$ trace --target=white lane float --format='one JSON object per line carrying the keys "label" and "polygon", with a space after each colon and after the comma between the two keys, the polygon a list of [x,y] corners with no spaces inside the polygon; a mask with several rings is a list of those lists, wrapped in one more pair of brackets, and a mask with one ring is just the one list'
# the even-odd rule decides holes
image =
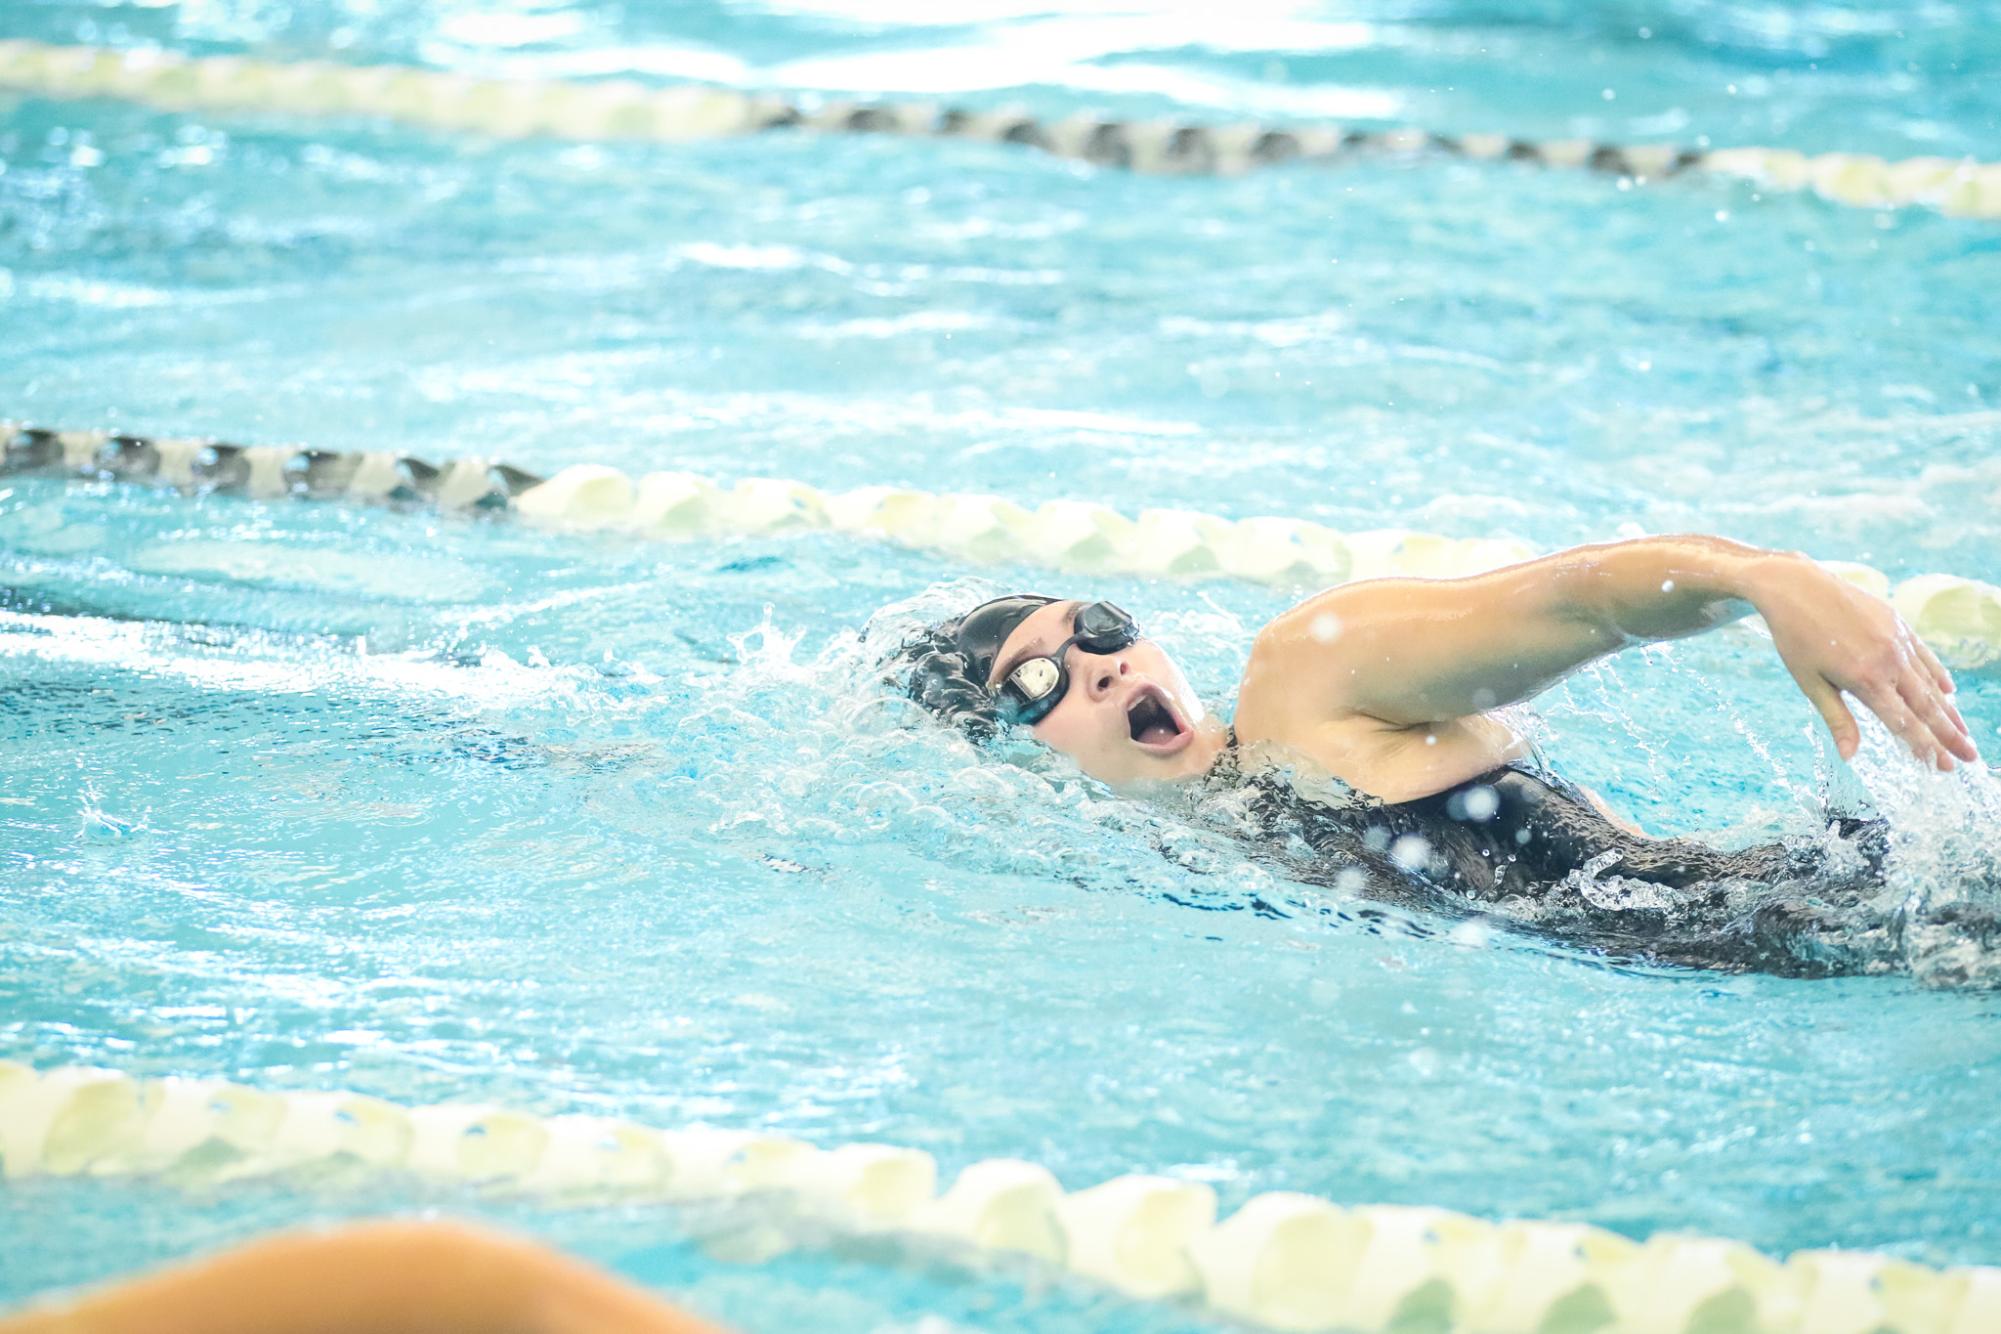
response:
{"label": "white lane float", "polygon": [[1623,1334],[1988,1334],[2001,1326],[2001,1268],[1937,1269],[1870,1252],[1808,1250],[1780,1262],[1731,1240],[1665,1233],[1642,1244],[1585,1224],[1483,1220],[1428,1206],[1341,1206],[1311,1195],[1279,1191],[1254,1197],[1219,1222],[1215,1193],[1203,1183],[1135,1174],[1069,1193],[1044,1166],[1006,1158],[972,1163],[939,1195],[936,1163],[924,1151],[874,1143],[820,1148],[782,1135],[704,1127],[664,1130],[586,1114],[543,1118],[495,1105],[446,1104],[408,1108],[354,1092],[267,1092],[213,1079],[135,1079],[113,1071],[0,1062],[0,1174],[10,1181],[42,1176],[145,1176],[214,1188],[218,1183],[334,1165],[479,1185],[484,1190],[541,1199],[695,1202],[773,1196],[832,1226],[940,1239],[978,1251],[1034,1258],[1140,1299],[1183,1300],[1270,1329],[1376,1331],[1449,1328],[1475,1334],[1619,1331]]}
{"label": "white lane float", "polygon": [[1217,1215],[1217,1197],[1209,1186],[1157,1176],[1130,1174],[1060,1197],[1056,1203],[1056,1215],[1063,1232],[1068,1265],[1075,1271],[1141,1298],[1174,1297],[1196,1289],[1200,1280],[1189,1254],[1190,1244],[1213,1229]]}
{"label": "white lane float", "polygon": [[[873,485],[831,493],[799,480],[752,477],[726,487],[692,472],[659,470],[637,479],[606,465],[572,465],[545,479],[506,464],[466,457],[440,465],[381,451],[345,454],[286,446],[241,447],[210,441],[40,430],[0,421],[0,472],[46,472],[167,485],[194,491],[229,490],[264,497],[291,495],[515,514],[542,526],[664,539],[709,538],[826,530],[885,540],[978,562],[1035,564],[1064,572],[1228,579],[1285,587],[1322,587],[1356,578],[1465,576],[1530,559],[1538,553],[1528,543],[1505,537],[1461,538],[1397,528],[1343,532],[1306,520],[1272,515],[1236,519],[1179,509],[1151,508],[1130,516],[1102,504],[1057,498],[1030,509],[1004,497]],[[1979,667],[2001,659],[2001,586],[1945,573],[1919,573],[1894,585],[1883,572],[1857,562],[1825,561],[1822,565],[1848,582],[1892,601],[1914,630],[1952,667]]]}

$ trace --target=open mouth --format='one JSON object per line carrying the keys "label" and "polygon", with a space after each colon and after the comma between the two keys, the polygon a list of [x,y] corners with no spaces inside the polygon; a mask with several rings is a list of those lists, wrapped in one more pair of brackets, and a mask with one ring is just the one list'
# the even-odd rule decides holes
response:
{"label": "open mouth", "polygon": [[1128,726],[1131,739],[1145,748],[1163,752],[1179,749],[1192,734],[1182,722],[1163,691],[1158,686],[1146,685],[1139,688],[1128,705]]}

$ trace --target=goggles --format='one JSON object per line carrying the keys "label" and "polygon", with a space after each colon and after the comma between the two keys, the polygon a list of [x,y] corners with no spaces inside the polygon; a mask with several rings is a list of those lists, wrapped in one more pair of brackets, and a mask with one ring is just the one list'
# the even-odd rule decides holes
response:
{"label": "goggles", "polygon": [[1109,654],[1131,646],[1142,637],[1132,616],[1112,603],[1100,601],[1079,608],[1072,619],[1072,635],[1048,655],[1027,658],[1012,668],[995,688],[999,713],[1006,722],[1031,727],[1047,716],[1064,698],[1070,682],[1064,661],[1072,645],[1094,654]]}

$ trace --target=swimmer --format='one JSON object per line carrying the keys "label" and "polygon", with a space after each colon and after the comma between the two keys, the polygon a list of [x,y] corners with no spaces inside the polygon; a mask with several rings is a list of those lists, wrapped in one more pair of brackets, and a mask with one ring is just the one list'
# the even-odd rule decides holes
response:
{"label": "swimmer", "polygon": [[[1899,906],[1883,906],[1884,822],[1834,819],[1828,846],[1774,844],[1726,853],[1692,838],[1652,839],[1540,763],[1528,741],[1495,710],[1533,698],[1584,666],[1633,645],[1693,636],[1755,613],[1764,619],[1781,662],[1824,721],[1845,761],[1861,740],[1851,699],[1882,720],[1924,766],[1942,773],[1979,760],[1945,668],[1886,602],[1841,580],[1807,557],[1695,534],[1582,546],[1468,578],[1362,580],[1320,593],[1274,619],[1255,636],[1231,724],[1207,710],[1173,660],[1122,610],[1108,603],[1020,595],[990,601],[903,644],[893,670],[914,700],[981,740],[1012,724],[1074,761],[1084,773],[1122,790],[1165,784],[1249,788],[1252,822],[1270,843],[1295,834],[1316,854],[1301,876],[1406,906],[1493,917],[1627,956],[1813,977],[1886,968],[1884,942],[1902,930]],[[1354,801],[1311,798],[1284,771],[1339,779]]]}

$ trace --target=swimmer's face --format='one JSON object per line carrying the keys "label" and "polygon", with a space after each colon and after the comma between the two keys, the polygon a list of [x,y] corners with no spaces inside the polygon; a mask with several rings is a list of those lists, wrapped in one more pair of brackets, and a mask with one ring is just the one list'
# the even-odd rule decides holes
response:
{"label": "swimmer's face", "polygon": [[[1055,708],[1031,728],[1032,736],[1074,760],[1086,774],[1115,785],[1190,777],[1208,770],[1220,746],[1220,729],[1208,720],[1204,708],[1180,670],[1156,643],[1144,637],[1128,647],[1109,654],[1094,654],[1075,644],[1064,655],[1069,687]],[[1073,618],[1081,602],[1062,601],[1039,608],[1011,632],[995,658],[990,689],[1023,660],[1052,652],[1071,635]]]}

